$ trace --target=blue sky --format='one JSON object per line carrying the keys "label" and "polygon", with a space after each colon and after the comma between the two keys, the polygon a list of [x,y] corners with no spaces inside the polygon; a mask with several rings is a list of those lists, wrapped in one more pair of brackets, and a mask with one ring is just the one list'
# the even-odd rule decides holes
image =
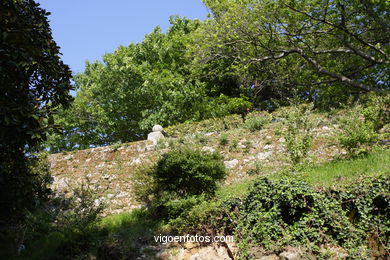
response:
{"label": "blue sky", "polygon": [[207,17],[208,11],[200,0],[89,0],[36,0],[42,7],[52,13],[49,17],[51,27],[54,39],[60,47],[63,54],[62,58],[65,63],[69,65],[74,73],[83,72],[86,60],[93,61],[101,58],[105,53],[112,52],[120,45],[127,45],[131,42],[141,42],[145,34],[152,32],[154,27],[159,26],[165,31],[169,26],[169,16],[174,15],[185,16],[192,19],[198,18],[202,20]]}

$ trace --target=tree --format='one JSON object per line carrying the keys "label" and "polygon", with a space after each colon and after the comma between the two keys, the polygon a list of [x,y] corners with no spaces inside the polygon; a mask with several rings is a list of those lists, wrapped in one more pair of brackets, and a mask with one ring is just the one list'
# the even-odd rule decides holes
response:
{"label": "tree", "polygon": [[[234,112],[232,106],[226,106],[227,103],[240,104],[235,108],[250,106],[248,102],[239,98],[233,99],[209,95],[205,83],[191,76],[191,72],[189,68],[190,61],[186,55],[192,34],[200,25],[200,21],[176,17],[171,17],[171,26],[165,34],[158,26],[152,33],[146,35],[141,43],[118,47],[115,52],[104,55],[103,62],[88,63],[84,72],[75,77],[75,83],[78,91],[71,109],[62,113],[59,118],[65,125],[63,135],[53,135],[48,145],[53,152],[111,144],[117,142],[125,142],[144,139],[155,123],[166,126],[187,121],[193,121]],[[215,109],[224,107],[228,109]]]}
{"label": "tree", "polygon": [[47,191],[42,174],[31,169],[35,164],[33,153],[46,138],[48,133],[55,127],[53,119],[53,115],[59,107],[67,107],[72,99],[69,93],[71,86],[70,82],[71,74],[69,67],[62,62],[59,56],[59,48],[53,40],[47,17],[49,13],[40,8],[38,4],[31,0],[1,0],[0,5],[0,84],[1,88],[0,103],[0,183],[1,187],[0,196],[0,224],[18,222],[25,212],[33,209],[45,195]]}
{"label": "tree", "polygon": [[200,39],[193,45],[193,55],[198,72],[205,77],[225,77],[234,75],[239,80],[235,87],[244,86],[243,90],[256,103],[273,98],[280,99],[293,96],[314,100],[318,103],[330,98],[332,103],[337,103],[337,99],[365,92],[389,90],[390,17],[388,1],[361,0],[357,1],[347,0],[338,1],[316,0],[275,1],[271,0],[227,0],[221,1],[205,0],[206,5],[213,11],[213,17],[206,22],[196,38]]}

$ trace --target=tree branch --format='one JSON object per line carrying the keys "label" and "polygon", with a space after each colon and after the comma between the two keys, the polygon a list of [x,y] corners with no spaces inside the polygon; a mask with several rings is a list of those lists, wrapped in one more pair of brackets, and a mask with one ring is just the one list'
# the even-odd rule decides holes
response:
{"label": "tree branch", "polygon": [[[365,85],[365,84],[355,81],[346,76],[324,69],[317,61],[305,53],[302,49],[296,48],[288,50],[280,50],[281,53],[277,55],[273,55],[267,56],[260,58],[255,59],[251,59],[251,61],[256,62],[263,62],[269,60],[275,60],[280,59],[294,53],[298,54],[304,59],[308,62],[321,74],[323,74],[335,79],[340,82],[353,87],[359,88],[366,91],[374,91],[379,92],[383,91],[383,90]],[[353,51],[349,50],[339,49],[337,50],[331,50],[315,51],[312,53],[316,54],[333,53],[340,53],[338,52],[349,53]]]}
{"label": "tree branch", "polygon": [[319,21],[326,24],[338,29],[351,36],[361,43],[362,44],[369,47],[377,52],[378,52],[388,59],[388,55],[382,50],[367,42],[363,40],[357,35],[349,31],[348,29],[335,24],[324,19],[317,18],[303,11],[297,9],[287,4],[283,4],[287,7],[294,11],[305,15],[311,19],[317,21]]}

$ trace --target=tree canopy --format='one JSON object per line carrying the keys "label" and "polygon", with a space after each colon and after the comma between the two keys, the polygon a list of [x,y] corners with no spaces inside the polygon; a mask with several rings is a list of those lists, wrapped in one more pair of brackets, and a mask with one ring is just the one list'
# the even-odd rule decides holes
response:
{"label": "tree canopy", "polygon": [[53,119],[53,115],[59,107],[67,107],[72,99],[68,92],[72,89],[70,82],[71,74],[69,67],[62,62],[60,58],[59,48],[53,40],[47,18],[49,13],[40,8],[38,4],[31,0],[1,0],[0,5],[0,84],[1,88],[0,103],[0,184],[2,188],[0,195],[0,222],[12,219],[16,221],[22,212],[34,208],[37,204],[38,198],[43,195],[46,188],[42,184],[42,179],[34,172],[30,168],[34,160],[32,154],[55,126]]}
{"label": "tree canopy", "polygon": [[143,139],[155,123],[166,126],[187,121],[194,121],[214,116],[226,115],[231,112],[238,112],[250,107],[250,103],[239,97],[229,97],[218,93],[212,96],[205,83],[191,75],[189,58],[186,54],[193,33],[200,25],[200,21],[176,17],[171,17],[171,26],[165,34],[157,26],[153,32],[145,36],[143,42],[119,47],[112,53],[104,55],[103,62],[88,63],[84,72],[74,78],[78,92],[70,110],[64,111],[60,117],[65,126],[63,134],[53,136],[50,143],[52,151],[72,149],[111,144],[119,141],[123,142]]}
{"label": "tree canopy", "polygon": [[366,92],[380,92],[389,90],[389,51],[390,33],[389,2],[372,0],[292,0],[203,0],[213,14],[203,22],[176,17],[171,18],[171,26],[165,34],[158,27],[140,43],[121,46],[112,53],[104,55],[103,61],[88,63],[84,72],[74,77],[78,91],[71,109],[62,111],[58,119],[64,126],[63,134],[51,136],[49,146],[53,152],[143,139],[154,124],[169,125],[225,115],[229,113],[244,113],[249,108],[273,110],[278,106],[288,104],[291,98],[300,102],[313,101],[317,107],[328,108],[341,104]]}
{"label": "tree canopy", "polygon": [[203,0],[212,11],[213,17],[207,21],[200,31],[197,43],[194,47],[195,64],[198,68],[199,73],[205,77],[236,77],[238,82],[237,86],[243,85],[251,93],[253,102],[268,100],[272,98],[281,99],[294,95],[317,101],[330,98],[334,104],[338,98],[369,91],[381,91],[389,89],[389,70],[390,32],[389,1],[364,0],[354,1],[302,0],[296,1],[276,0]]}

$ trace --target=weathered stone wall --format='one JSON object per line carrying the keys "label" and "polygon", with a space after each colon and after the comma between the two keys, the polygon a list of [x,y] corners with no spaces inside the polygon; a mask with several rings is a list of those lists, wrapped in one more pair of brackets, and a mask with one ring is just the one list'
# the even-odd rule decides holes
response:
{"label": "weathered stone wall", "polygon": [[101,147],[84,150],[49,155],[49,162],[51,167],[51,171],[54,179],[53,184],[53,188],[66,196],[71,194],[72,188],[79,186],[83,183],[91,188],[96,190],[99,197],[96,202],[107,201],[107,208],[106,213],[112,214],[130,210],[139,206],[132,198],[131,192],[132,188],[132,173],[143,163],[154,156],[155,152],[146,148],[150,145],[150,141],[140,141],[124,144],[116,149],[114,146]]}

